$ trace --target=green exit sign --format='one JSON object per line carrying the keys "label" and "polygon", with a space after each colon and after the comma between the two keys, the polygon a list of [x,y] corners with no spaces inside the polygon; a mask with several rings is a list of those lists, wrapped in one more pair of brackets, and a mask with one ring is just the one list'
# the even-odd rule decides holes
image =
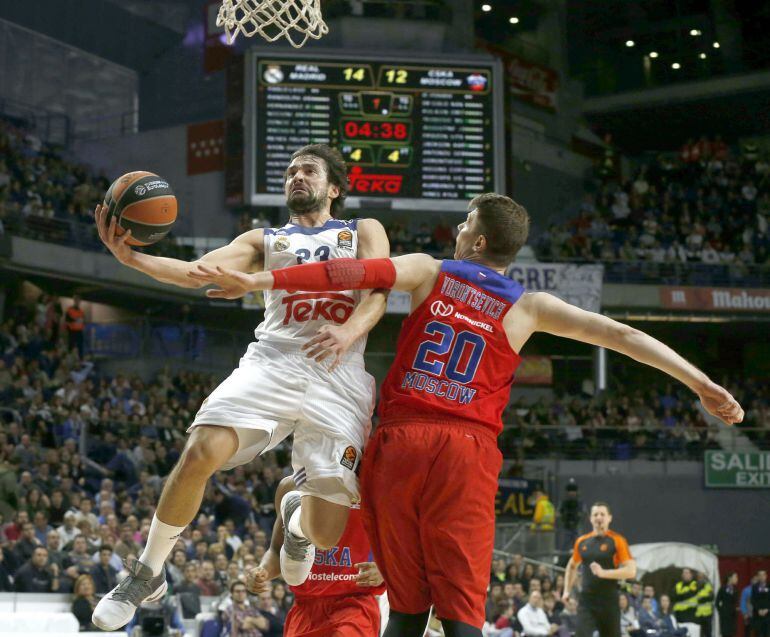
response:
{"label": "green exit sign", "polygon": [[709,488],[759,488],[770,489],[770,452],[732,452],[711,450],[705,452],[704,462],[705,478],[705,486]]}

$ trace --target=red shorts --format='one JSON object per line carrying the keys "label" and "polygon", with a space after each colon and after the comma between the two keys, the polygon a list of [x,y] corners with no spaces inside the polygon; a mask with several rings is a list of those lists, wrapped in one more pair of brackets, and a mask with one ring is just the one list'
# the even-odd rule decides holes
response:
{"label": "red shorts", "polygon": [[502,459],[494,434],[480,426],[462,421],[448,422],[420,421],[381,423],[365,450],[361,476],[361,494],[363,518],[377,564],[386,582],[390,607],[397,612],[412,614],[425,612],[434,604],[438,618],[459,621],[480,627],[484,624],[486,595],[489,582],[495,530],[495,499]]}
{"label": "red shorts", "polygon": [[297,597],[287,616],[284,628],[284,637],[378,637],[380,625],[380,613],[378,599],[372,595],[349,595],[343,596],[309,598]]}

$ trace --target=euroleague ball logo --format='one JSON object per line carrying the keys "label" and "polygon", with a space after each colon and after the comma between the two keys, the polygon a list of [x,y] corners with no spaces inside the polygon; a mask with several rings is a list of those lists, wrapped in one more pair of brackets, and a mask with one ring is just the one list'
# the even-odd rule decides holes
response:
{"label": "euroleague ball logo", "polygon": [[442,302],[441,300],[437,300],[432,303],[431,308],[431,313],[435,316],[447,317],[451,315],[454,311],[453,305]]}
{"label": "euroleague ball logo", "polygon": [[137,185],[134,190],[136,194],[136,195],[141,196],[145,195],[147,191],[146,187],[142,185]]}
{"label": "euroleague ball logo", "polygon": [[353,233],[349,230],[343,230],[338,233],[337,242],[339,248],[352,248],[353,240]]}
{"label": "euroleague ball logo", "polygon": [[341,465],[353,471],[357,457],[357,452],[354,446],[347,446],[343,452],[340,462]]}

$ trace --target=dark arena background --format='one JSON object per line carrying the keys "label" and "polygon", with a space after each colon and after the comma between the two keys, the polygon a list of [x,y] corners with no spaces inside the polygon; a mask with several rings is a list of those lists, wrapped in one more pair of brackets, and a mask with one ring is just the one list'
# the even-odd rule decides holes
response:
{"label": "dark arena background", "polygon": [[[233,301],[208,298],[202,290],[168,285],[120,264],[100,240],[93,214],[113,180],[133,170],[158,174],[178,200],[178,215],[168,236],[138,251],[191,263],[250,229],[280,228],[290,219],[283,186],[291,153],[311,142],[335,146],[347,161],[349,190],[343,218],[375,217],[387,231],[392,255],[420,252],[449,260],[470,199],[486,191],[505,193],[528,209],[532,222],[528,242],[504,272],[531,292],[546,292],[649,333],[672,347],[734,395],[746,412],[742,422],[730,427],[707,413],[687,386],[613,351],[540,333],[525,345],[498,441],[504,458],[495,505],[496,529],[483,634],[487,637],[568,637],[576,632],[576,603],[565,601],[564,574],[576,538],[591,531],[591,504],[605,501],[637,564],[637,579],[620,583],[622,637],[769,637],[767,572],[770,556],[770,3],[754,0],[324,0],[319,4],[329,31],[303,41],[308,12],[290,32],[228,36],[218,22],[221,2],[200,0],[32,0],[0,3],[0,633],[55,636],[98,631],[89,618],[95,603],[129,574],[124,559],[142,555],[163,484],[184,450],[188,427],[205,398],[238,364],[265,312],[262,292]],[[276,515],[274,500],[278,481],[291,474],[291,438],[247,464],[212,475],[200,509],[166,561],[167,595],[145,606],[117,634],[276,637],[283,632],[296,595],[279,577],[244,602],[230,598],[267,551]],[[408,294],[392,292],[385,315],[369,334],[365,364],[380,386],[393,359],[399,330],[410,308]],[[542,635],[525,625],[539,597],[548,619]],[[314,0],[246,1],[246,6],[310,5]],[[439,617],[431,616],[425,635],[444,635]],[[316,553],[316,563],[336,564],[333,550]],[[388,601],[382,594],[380,631],[387,627]],[[668,596],[678,628],[662,608]],[[294,307],[294,320],[312,310]]]}

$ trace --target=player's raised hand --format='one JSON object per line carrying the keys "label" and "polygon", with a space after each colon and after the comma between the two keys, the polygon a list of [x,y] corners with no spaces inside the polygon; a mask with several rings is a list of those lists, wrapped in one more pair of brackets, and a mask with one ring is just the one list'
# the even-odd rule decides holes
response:
{"label": "player's raised hand", "polygon": [[730,425],[742,422],[744,415],[744,411],[734,397],[723,387],[715,383],[709,383],[705,388],[698,392],[699,397],[704,408],[712,415],[722,420],[725,424]]}
{"label": "player's raised hand", "polygon": [[362,562],[354,565],[359,570],[356,580],[357,586],[368,587],[375,587],[381,585],[384,580],[377,566],[374,562]]}
{"label": "player's raised hand", "polygon": [[259,566],[249,567],[245,570],[246,581],[245,584],[248,591],[253,594],[259,594],[268,589],[268,573],[263,567]]}
{"label": "player's raised hand", "polygon": [[302,350],[306,351],[306,357],[315,359],[318,362],[323,361],[330,356],[334,356],[333,364],[328,368],[331,372],[341,361],[343,356],[355,341],[357,337],[350,328],[345,325],[329,325],[327,324],[320,327],[315,336],[302,346]]}
{"label": "player's raised hand", "polygon": [[108,207],[102,204],[96,206],[94,215],[98,233],[101,240],[119,262],[126,264],[131,258],[133,251],[131,247],[127,242],[131,235],[130,229],[117,237],[117,220],[114,215],[107,224]]}
{"label": "player's raised hand", "polygon": [[259,279],[253,275],[234,270],[223,268],[219,266],[211,267],[199,262],[187,273],[189,277],[208,284],[212,284],[219,287],[205,291],[208,297],[214,298],[237,299],[254,290],[259,289]]}

